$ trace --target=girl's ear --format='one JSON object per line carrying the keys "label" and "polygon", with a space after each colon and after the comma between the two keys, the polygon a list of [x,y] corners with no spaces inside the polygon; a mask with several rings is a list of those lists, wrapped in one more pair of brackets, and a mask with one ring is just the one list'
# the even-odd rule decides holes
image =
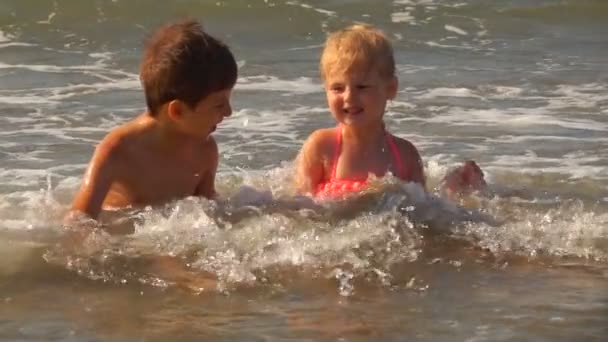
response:
{"label": "girl's ear", "polygon": [[184,107],[184,103],[179,100],[173,100],[168,103],[167,108],[167,112],[168,116],[171,120],[176,121],[180,120],[183,114]]}
{"label": "girl's ear", "polygon": [[398,83],[398,78],[395,76],[394,76],[389,80],[388,89],[388,96],[390,100],[393,100],[396,96],[398,91],[399,81]]}

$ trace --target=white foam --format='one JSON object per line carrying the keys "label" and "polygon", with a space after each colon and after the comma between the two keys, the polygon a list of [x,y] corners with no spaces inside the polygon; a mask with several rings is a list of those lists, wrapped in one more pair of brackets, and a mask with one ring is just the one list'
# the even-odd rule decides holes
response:
{"label": "white foam", "polygon": [[0,31],[0,43],[8,42],[15,38],[11,35],[1,30]]}
{"label": "white foam", "polygon": [[[591,156],[579,156],[575,158],[555,157],[557,158],[541,157],[529,150],[529,153],[517,156],[509,155],[495,155],[490,167],[488,168],[506,171],[513,171],[513,165],[517,165],[517,172],[530,175],[548,173],[567,175],[572,179],[581,179],[585,178],[604,179],[608,179],[608,166],[591,165],[587,165],[588,162],[596,162],[601,159]],[[539,169],[538,164],[544,165]]]}
{"label": "white foam", "polygon": [[475,34],[479,37],[487,36],[488,32],[482,20],[478,18],[471,18],[477,25],[479,27],[479,31]]}
{"label": "white foam", "polygon": [[[223,122],[221,129],[233,129],[239,132],[238,134],[246,140],[247,145],[255,146],[261,142],[259,134],[263,132],[272,134],[275,138],[279,136],[283,137],[285,141],[292,143],[297,142],[297,130],[294,129],[298,122],[308,120],[305,115],[313,113],[328,113],[327,108],[319,107],[306,107],[302,106],[283,110],[264,110],[242,109],[234,112],[231,118]],[[230,152],[232,148],[236,149],[234,152],[244,145],[241,145],[232,147],[226,146],[222,150]],[[243,123],[246,119],[247,125],[247,130],[242,129]],[[249,154],[249,152],[244,153]]]}
{"label": "white foam", "polygon": [[[411,25],[417,25],[420,23],[427,23],[432,17],[428,16],[424,19],[418,20],[416,18],[412,13],[419,10],[423,10],[427,12],[437,10],[437,7],[434,0],[397,0],[392,2],[396,10],[391,13],[391,22],[396,23],[408,23]],[[397,39],[400,40],[402,39],[402,35],[397,35]]]}
{"label": "white foam", "polygon": [[468,229],[469,234],[475,236],[481,246],[495,253],[509,252],[526,255],[533,258],[540,254],[547,254],[555,256],[572,256],[595,260],[608,260],[608,254],[596,242],[603,240],[608,233],[608,214],[599,214],[585,211],[582,204],[573,204],[565,203],[554,209],[550,209],[542,215],[532,215],[524,211],[525,216],[518,220],[505,223],[502,227],[472,226]]}
{"label": "white foam", "polygon": [[423,95],[417,96],[417,98],[422,99],[430,99],[440,97],[450,97],[477,98],[481,98],[481,96],[474,94],[472,90],[467,88],[451,88],[442,87],[436,88],[431,90]]}
{"label": "white foam", "polygon": [[141,85],[137,77],[133,74],[130,78],[122,79],[117,79],[112,77],[108,77],[101,74],[96,73],[93,75],[98,78],[106,80],[108,82],[101,82],[85,84],[70,84],[65,86],[42,88],[32,88],[16,91],[11,91],[11,95],[0,93],[0,103],[13,104],[42,104],[55,105],[64,100],[77,96],[89,94],[93,94],[111,90],[137,90],[141,89]]}
{"label": "white foam", "polygon": [[493,109],[467,109],[456,107],[450,109],[447,113],[441,113],[425,120],[428,122],[441,123],[448,123],[454,125],[470,125],[474,124],[478,125],[495,126],[524,126],[529,127],[533,125],[544,126],[553,125],[559,127],[574,129],[579,129],[593,131],[604,131],[608,132],[608,123],[604,123],[588,119],[565,118],[561,119],[542,108],[538,109],[524,108],[511,108],[503,110]]}
{"label": "white foam", "polygon": [[554,109],[570,107],[587,108],[593,108],[600,105],[601,102],[608,101],[608,90],[606,86],[598,83],[589,83],[591,84],[569,85],[558,85],[556,90],[553,92],[560,97],[550,97],[547,99],[549,103],[549,108]]}
{"label": "white foam", "polygon": [[286,3],[287,5],[298,6],[308,10],[312,10],[319,13],[323,14],[329,17],[334,17],[337,15],[336,12],[320,8],[315,7],[311,5],[295,1],[287,1]]}
{"label": "white foam", "polygon": [[457,8],[469,5],[465,2],[457,3],[447,3],[443,1],[433,0],[394,0],[393,3],[397,5],[407,5],[413,7],[420,7],[429,10],[436,10],[439,6],[451,8]]}
{"label": "white foam", "polygon": [[129,80],[124,80],[109,82],[86,84],[69,85],[69,86],[54,88],[50,89],[52,94],[48,99],[55,100],[64,100],[76,96],[80,96],[86,94],[93,94],[110,90],[137,90],[141,89],[141,85],[139,79],[131,79]]}
{"label": "white foam", "polygon": [[504,135],[496,137],[486,139],[487,142],[505,144],[503,143],[517,144],[521,144],[543,142],[551,141],[556,142],[583,142],[608,143],[608,137],[603,138],[593,137],[570,137],[566,136],[546,135],[520,135],[516,136],[512,135]]}
{"label": "white foam", "polygon": [[392,100],[388,105],[388,109],[391,110],[395,108],[398,108],[413,109],[417,107],[417,105],[409,102],[394,100]]}
{"label": "white foam", "polygon": [[325,45],[321,44],[311,44],[313,45],[309,45],[300,47],[296,47],[287,49],[287,51],[292,51],[311,50],[316,50],[323,47]]}
{"label": "white foam", "polygon": [[440,154],[427,157],[426,160],[425,167],[424,165],[425,174],[430,180],[434,180],[434,183],[438,183],[446,174],[451,167],[448,163],[445,162],[445,156]]}
{"label": "white foam", "polygon": [[[397,264],[417,260],[422,250],[422,232],[411,222],[436,222],[445,234],[461,229],[453,221],[481,218],[482,222],[474,221],[461,227],[466,237],[471,237],[472,242],[498,255],[520,253],[533,257],[542,252],[557,256],[578,256],[591,259],[606,260],[608,254],[596,246],[608,234],[608,214],[599,214],[589,211],[582,205],[559,204],[558,208],[544,209],[519,209],[517,202],[491,203],[488,209],[492,214],[508,214],[514,211],[520,214],[499,226],[490,226],[482,216],[470,215],[454,204],[424,193],[420,186],[391,183],[390,177],[378,181],[389,190],[385,194],[370,201],[370,210],[345,220],[310,219],[311,211],[286,210],[282,213],[264,208],[272,199],[272,192],[263,190],[283,184],[282,168],[266,172],[244,173],[250,179],[233,181],[224,206],[203,199],[191,198],[177,201],[162,208],[143,210],[137,213],[136,231],[131,236],[114,240],[97,236],[83,243],[87,250],[74,257],[94,258],[98,255],[109,259],[117,255],[128,258],[138,258],[141,254],[191,256],[191,268],[213,273],[220,280],[220,287],[235,283],[257,284],[259,271],[286,266],[303,266],[327,271],[329,279],[344,274],[343,265],[349,265],[347,278],[374,273],[380,273],[390,277]],[[68,186],[63,185],[35,191],[26,191],[0,196],[0,226],[14,230],[46,229],[59,225],[68,205],[58,200],[58,189],[73,191],[76,184],[71,178]],[[339,277],[338,292],[344,294],[352,293],[354,284]],[[430,163],[426,167],[438,175],[445,173],[445,165]],[[396,213],[397,208],[406,207],[411,209],[412,220]],[[242,187],[243,183],[258,183],[262,185],[253,190]],[[87,260],[83,260],[85,274],[94,275],[95,270],[86,268]],[[272,271],[266,280],[273,284]],[[117,277],[126,276],[118,271]],[[348,202],[338,206],[348,207]],[[226,181],[220,178],[218,184]]]}
{"label": "white foam", "polygon": [[39,185],[41,179],[45,179],[48,174],[48,170],[34,169],[12,168],[9,169],[0,168],[0,179],[6,180],[10,180],[10,186],[24,187],[26,188],[31,187],[35,187]]}
{"label": "white foam", "polygon": [[409,12],[407,11],[403,11],[405,12],[395,12],[391,13],[391,21],[394,23],[413,22],[415,21],[415,17]]}
{"label": "white foam", "polygon": [[108,57],[109,59],[110,54],[98,54],[91,54],[92,57],[97,56],[101,58],[92,64],[62,66],[38,64],[9,64],[0,62],[0,69],[20,69],[38,72],[49,73],[81,72],[101,77],[105,74],[131,78],[138,78],[138,75],[113,68],[108,68],[106,64]]}
{"label": "white foam", "polygon": [[0,103],[8,104],[13,105],[36,104],[43,104],[54,105],[60,102],[52,100],[39,96],[32,95],[30,96],[0,96]]}
{"label": "white foam", "polygon": [[475,48],[465,44],[463,45],[457,45],[441,44],[434,41],[429,41],[424,43],[427,45],[433,47],[445,48],[454,49],[472,50],[476,49]]}
{"label": "white foam", "polygon": [[52,162],[53,159],[41,157],[40,155],[47,154],[49,151],[41,147],[34,151],[24,152],[17,152],[7,153],[10,157],[10,161],[29,162],[35,163],[46,162]]}
{"label": "white foam", "polygon": [[518,87],[514,87],[495,85],[482,86],[480,90],[486,91],[490,91],[494,93],[486,95],[490,98],[503,99],[515,98],[519,98],[523,93],[523,89]]}
{"label": "white foam", "polygon": [[423,5],[421,6],[428,5],[433,5],[435,2],[435,0],[395,0],[394,3],[394,4],[399,5],[409,5],[416,6]]}
{"label": "white foam", "polygon": [[[392,263],[417,256],[417,235],[406,232],[402,235],[397,235],[391,225],[384,223],[391,214],[366,215],[331,226],[326,222],[318,221],[308,222],[295,211],[296,219],[287,216],[268,214],[259,208],[247,206],[241,209],[235,208],[230,216],[242,215],[242,209],[251,210],[256,215],[251,219],[233,223],[231,227],[237,225],[239,229],[223,229],[217,226],[217,221],[200,209],[208,206],[205,201],[185,200],[179,202],[168,215],[156,212],[145,212],[142,224],[138,225],[136,235],[137,243],[165,253],[180,254],[194,244],[204,249],[204,253],[200,254],[200,259],[193,263],[193,267],[215,272],[222,281],[239,282],[255,280],[252,276],[252,270],[284,265],[332,266],[347,263],[355,270],[365,271],[369,265],[369,261],[356,256],[351,250],[364,242],[370,248],[384,250],[388,243],[391,248],[391,257],[381,267],[389,267]],[[239,205],[231,201],[232,205]]]}
{"label": "white foam", "polygon": [[109,51],[105,51],[107,52],[92,52],[88,54],[91,57],[96,59],[105,60],[110,60],[115,54],[116,53]]}
{"label": "white foam", "polygon": [[0,48],[15,47],[33,47],[37,45],[33,44],[17,42],[9,42],[7,43],[0,43]]}
{"label": "white foam", "polygon": [[51,24],[52,19],[56,16],[56,13],[54,12],[50,12],[46,20],[38,21],[35,23],[42,24]]}
{"label": "white foam", "polygon": [[444,28],[448,31],[456,33],[460,35],[468,35],[468,32],[455,26],[451,25],[444,25]]}
{"label": "white foam", "polygon": [[328,109],[325,107],[318,107],[299,106],[291,108],[280,110],[275,109],[273,110],[262,110],[250,108],[242,108],[234,112],[231,117],[240,117],[255,116],[264,117],[270,119],[275,118],[273,119],[283,120],[289,117],[293,117],[295,119],[301,118],[302,114],[319,113],[328,113]]}
{"label": "white foam", "polygon": [[281,92],[293,94],[310,94],[323,92],[322,84],[314,83],[311,78],[305,77],[301,77],[291,80],[283,80],[274,76],[260,75],[258,76],[252,76],[239,78],[237,83],[234,89],[241,90],[259,90]]}
{"label": "white foam", "polygon": [[411,64],[397,64],[396,68],[399,74],[411,74],[416,73],[422,71],[435,70],[438,68],[434,66],[413,65]]}

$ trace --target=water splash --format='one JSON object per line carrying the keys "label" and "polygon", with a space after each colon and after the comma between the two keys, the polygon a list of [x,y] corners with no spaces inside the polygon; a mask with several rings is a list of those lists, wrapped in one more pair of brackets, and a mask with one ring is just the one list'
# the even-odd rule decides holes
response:
{"label": "water splash", "polygon": [[[431,267],[466,267],[468,245],[480,249],[499,258],[511,255],[522,255],[533,260],[539,258],[578,258],[603,263],[608,259],[607,237],[608,216],[605,203],[586,203],[580,200],[559,200],[545,201],[533,194],[527,199],[518,196],[494,194],[474,202],[477,207],[467,208],[425,192],[415,184],[402,184],[392,177],[372,180],[369,191],[347,201],[322,203],[311,209],[300,202],[284,201],[290,190],[274,182],[289,173],[283,167],[266,172],[235,174],[220,176],[227,200],[219,203],[191,197],[160,207],[118,212],[108,216],[106,226],[131,227],[131,235],[111,235],[95,226],[81,237],[80,243],[66,244],[68,233],[51,228],[56,237],[48,240],[49,250],[45,255],[46,260],[88,278],[117,284],[140,283],[162,287],[172,286],[187,287],[196,292],[211,290],[227,291],[241,286],[282,286],[288,283],[295,272],[320,281],[334,281],[337,293],[343,296],[352,296],[361,284],[385,287],[399,286],[424,291],[426,286],[416,273],[417,264],[427,264]],[[60,213],[65,212],[65,203],[56,200],[62,196],[48,179],[46,189],[36,193],[22,193],[20,201],[3,201],[2,211],[12,211],[15,206],[26,206],[14,228],[31,226],[35,230],[49,230],[49,224],[60,226]],[[462,251],[453,249],[454,241],[465,241]],[[215,279],[212,286],[206,281],[210,278]]]}

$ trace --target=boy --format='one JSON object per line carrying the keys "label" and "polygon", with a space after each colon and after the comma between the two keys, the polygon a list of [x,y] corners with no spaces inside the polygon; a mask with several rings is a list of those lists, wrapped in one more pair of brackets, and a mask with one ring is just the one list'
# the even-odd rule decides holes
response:
{"label": "boy", "polygon": [[86,172],[80,189],[75,196],[69,216],[80,213],[96,219],[102,209],[160,204],[176,199],[191,196],[201,196],[212,199],[215,195],[214,181],[218,163],[218,147],[211,134],[223,119],[231,115],[230,96],[237,77],[237,66],[233,55],[225,44],[204,32],[200,24],[192,20],[165,25],[155,32],[146,44],[140,67],[140,77],[145,94],[147,111],[131,121],[110,131],[97,147]]}

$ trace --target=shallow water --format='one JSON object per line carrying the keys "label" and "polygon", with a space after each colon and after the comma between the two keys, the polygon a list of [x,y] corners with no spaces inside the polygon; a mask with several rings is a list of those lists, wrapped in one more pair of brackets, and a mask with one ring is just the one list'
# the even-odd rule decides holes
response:
{"label": "shallow water", "polygon": [[[384,1],[182,1],[159,5],[144,1],[58,1],[7,0],[0,4],[0,205],[0,340],[66,340],[83,341],[182,340],[414,340],[604,340],[608,334],[608,73],[607,65],[608,5],[605,1]],[[142,112],[144,103],[136,71],[145,33],[167,20],[184,14],[203,20],[207,29],[229,43],[239,61],[239,78],[233,97],[234,114],[214,133],[222,150],[217,189],[228,200],[226,208],[204,200],[187,199],[156,208],[107,216],[112,225],[134,228],[127,237],[94,232],[75,245],[69,240],[80,238],[61,229],[61,221],[95,145],[109,129]],[[463,209],[388,178],[377,181],[378,193],[316,211],[292,210],[268,199],[267,190],[277,199],[290,194],[291,163],[304,139],[313,129],[334,125],[327,111],[317,69],[320,48],[326,33],[355,21],[369,22],[385,30],[394,41],[401,90],[385,115],[389,131],[410,140],[420,149],[432,188],[452,166],[465,159],[478,160],[491,184],[489,194],[465,200]],[[162,265],[168,256],[189,271],[178,276]]]}

